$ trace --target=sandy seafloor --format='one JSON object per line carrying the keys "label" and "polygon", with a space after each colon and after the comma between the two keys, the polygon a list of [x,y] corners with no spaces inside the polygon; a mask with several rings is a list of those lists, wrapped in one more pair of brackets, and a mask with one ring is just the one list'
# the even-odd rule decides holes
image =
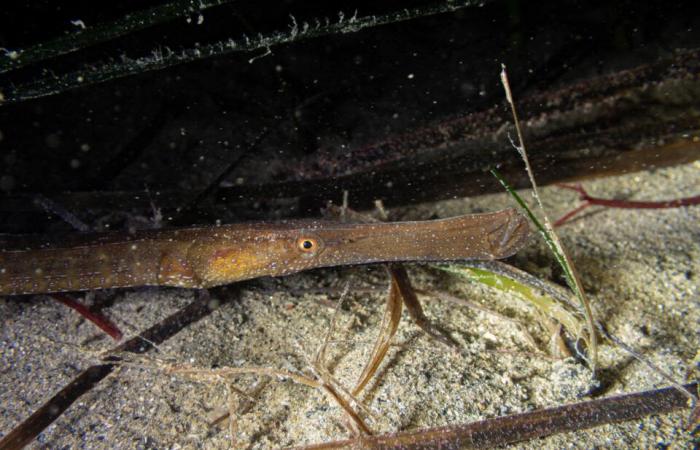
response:
{"label": "sandy seafloor", "polygon": [[[239,400],[235,438],[236,448],[275,448],[321,442],[348,437],[339,408],[321,392],[287,381],[251,376],[230,380],[195,381],[179,375],[166,375],[153,360],[139,360],[137,364],[121,367],[78,401],[33,443],[32,448],[229,448],[232,442],[228,423],[209,425],[232,404],[231,386],[252,394],[254,401]],[[487,314],[434,299],[422,300],[428,316],[451,332],[464,351],[458,354],[422,334],[405,313],[394,344],[376,378],[361,397],[374,416],[367,423],[376,433],[460,423],[574,402],[590,387],[590,371],[572,359],[556,360],[536,356],[513,325]],[[700,345],[700,207],[663,210],[590,210],[585,216],[560,230],[561,238],[572,255],[597,314],[609,329],[680,381],[699,373],[692,366]],[[149,357],[200,367],[267,367],[308,373],[309,362],[326,334],[335,309],[325,305],[348,282],[351,290],[338,316],[327,366],[343,385],[352,386],[363,367],[382,316],[388,278],[381,267],[354,267],[321,270],[244,285],[239,299],[229,302],[159,346]],[[27,299],[0,298],[1,335],[0,342],[0,430],[4,435],[115,343],[71,310],[45,297]],[[511,448],[690,448],[694,443],[681,427],[688,411],[670,414],[517,444]],[[592,196],[638,199],[666,199],[700,194],[700,163],[585,182]],[[131,337],[189,303],[195,294],[188,290],[145,288],[119,291],[113,305],[104,311]],[[415,266],[408,268],[417,288],[445,290],[523,321],[545,349],[545,335],[536,327],[532,308],[515,297]],[[605,395],[650,389],[667,385],[655,373],[605,341],[600,348],[600,364],[612,384]],[[513,200],[501,194],[422,205],[393,212],[396,218],[424,219],[491,210],[511,205]],[[537,275],[551,275],[553,263],[540,239],[534,237],[531,244],[512,261],[517,265]],[[578,205],[575,193],[548,186],[542,196],[553,218]],[[331,294],[312,293],[326,288]]]}

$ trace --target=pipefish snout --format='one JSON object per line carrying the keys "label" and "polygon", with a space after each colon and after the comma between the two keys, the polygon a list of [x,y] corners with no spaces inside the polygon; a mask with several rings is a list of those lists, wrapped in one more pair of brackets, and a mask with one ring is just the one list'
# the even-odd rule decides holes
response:
{"label": "pipefish snout", "polygon": [[341,223],[329,221],[292,221],[276,224],[262,223],[136,232],[132,234],[113,233],[84,236],[75,241],[17,249],[5,248],[0,251],[0,295],[32,294],[141,286],[173,286],[191,288],[206,288],[264,276],[280,276],[314,268],[396,261],[443,261],[505,258],[517,252],[527,241],[529,230],[526,219],[512,208],[491,213],[460,216],[446,219],[384,223]]}

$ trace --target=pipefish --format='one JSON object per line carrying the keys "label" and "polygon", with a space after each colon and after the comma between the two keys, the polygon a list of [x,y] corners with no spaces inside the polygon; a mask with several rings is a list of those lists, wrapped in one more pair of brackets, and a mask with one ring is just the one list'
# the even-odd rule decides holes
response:
{"label": "pipefish", "polygon": [[143,286],[171,286],[187,288],[207,288],[264,276],[282,276],[314,268],[388,262],[450,261],[476,259],[500,259],[513,255],[524,245],[530,233],[526,219],[512,208],[490,213],[466,215],[445,219],[383,223],[344,223],[316,220],[224,225],[208,227],[139,231],[134,233],[104,233],[81,236],[75,239],[16,248],[7,243],[0,245],[0,295],[42,294],[60,292]]}

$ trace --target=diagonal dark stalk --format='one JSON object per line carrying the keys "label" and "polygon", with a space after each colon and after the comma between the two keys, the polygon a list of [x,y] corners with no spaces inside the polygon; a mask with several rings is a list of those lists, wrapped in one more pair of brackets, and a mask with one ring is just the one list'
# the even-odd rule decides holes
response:
{"label": "diagonal dark stalk", "polygon": [[[358,438],[313,445],[299,448],[306,450],[364,448],[401,449],[425,449],[430,448],[453,449],[485,449],[543,437],[564,432],[581,430],[602,425],[633,420],[652,415],[664,414],[687,407],[687,398],[673,386],[664,388],[622,395],[495,418],[465,424],[373,436],[363,436]],[[688,390],[697,388],[697,382],[685,386]]]}
{"label": "diagonal dark stalk", "polygon": [[[50,425],[79,398],[88,392],[103,379],[109,375],[117,366],[119,359],[108,355],[104,360],[104,364],[93,365],[84,371],[37,410],[29,417],[0,440],[0,450],[13,450],[20,449],[32,442],[40,433]],[[209,298],[207,291],[201,291],[203,295],[198,295],[196,299],[188,305],[145,331],[111,350],[108,354],[114,354],[122,352],[141,354],[153,349],[155,345],[163,342],[191,324],[196,322],[210,314],[215,308]],[[235,292],[221,297],[223,301],[228,301],[235,297]]]}

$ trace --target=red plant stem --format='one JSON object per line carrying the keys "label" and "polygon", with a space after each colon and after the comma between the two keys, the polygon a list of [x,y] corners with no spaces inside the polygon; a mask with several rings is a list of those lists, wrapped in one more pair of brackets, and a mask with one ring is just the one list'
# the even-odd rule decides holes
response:
{"label": "red plant stem", "polygon": [[659,209],[683,207],[700,204],[700,196],[693,196],[695,197],[690,197],[664,201],[631,201],[610,199],[590,198],[587,199],[590,203],[611,208],[646,209]]}
{"label": "red plant stem", "polygon": [[589,195],[581,185],[573,185],[559,184],[558,186],[562,188],[576,191],[580,194],[580,198],[584,203],[580,206],[564,215],[554,223],[555,227],[560,226],[569,221],[571,218],[584,209],[592,205],[596,205],[609,208],[632,209],[661,209],[683,207],[696,205],[700,205],[700,195],[691,197],[660,201],[639,201],[597,198]]}
{"label": "red plant stem", "polygon": [[123,335],[119,328],[105,316],[91,311],[86,306],[69,296],[64,294],[52,294],[50,297],[73,309],[78,312],[78,313],[101,329],[116,341],[119,341]]}
{"label": "red plant stem", "polygon": [[554,227],[558,227],[564,224],[581,211],[591,205],[588,201],[578,207],[570,211],[556,221],[554,223]]}

